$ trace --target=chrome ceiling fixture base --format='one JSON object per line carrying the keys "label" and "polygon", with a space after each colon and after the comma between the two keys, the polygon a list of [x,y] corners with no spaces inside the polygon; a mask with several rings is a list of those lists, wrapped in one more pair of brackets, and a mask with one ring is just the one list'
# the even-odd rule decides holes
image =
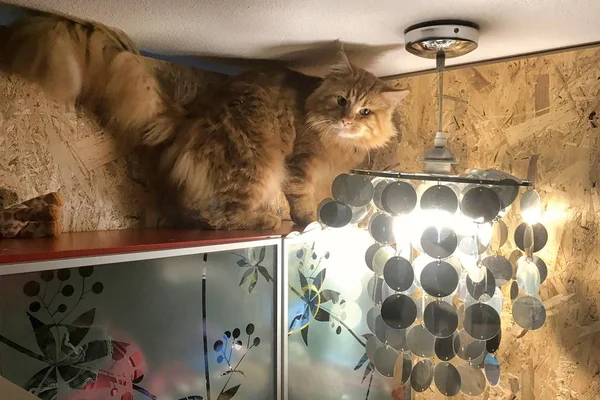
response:
{"label": "chrome ceiling fixture base", "polygon": [[470,53],[478,47],[479,33],[479,28],[476,24],[469,22],[457,20],[437,20],[414,25],[405,30],[405,42],[406,50],[415,55],[423,58],[434,59],[438,58],[438,53],[443,52],[446,58],[455,58]]}

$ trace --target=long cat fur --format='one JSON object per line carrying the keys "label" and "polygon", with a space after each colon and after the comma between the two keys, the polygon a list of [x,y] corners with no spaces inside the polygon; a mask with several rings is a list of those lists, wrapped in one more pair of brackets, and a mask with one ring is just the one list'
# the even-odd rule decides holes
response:
{"label": "long cat fur", "polygon": [[[8,70],[40,84],[44,91],[58,100],[79,103],[96,113],[102,122],[128,145],[141,145],[158,149],[160,156],[160,166],[172,186],[177,188],[179,201],[185,210],[217,229],[270,229],[280,225],[280,217],[267,206],[282,187],[290,203],[292,219],[297,223],[306,224],[316,219],[317,197],[314,189],[320,180],[331,181],[335,175],[358,165],[371,149],[383,147],[396,133],[391,119],[394,109],[407,92],[393,89],[370,73],[350,64],[342,51],[339,64],[322,80],[285,69],[249,71],[227,80],[210,98],[203,99],[203,105],[189,112],[179,108],[163,93],[153,71],[148,68],[132,41],[121,31],[100,24],[49,14],[37,13],[18,21],[8,29],[8,34],[0,44],[0,62]],[[360,109],[372,110],[368,116],[360,115]],[[346,101],[346,107],[340,106],[340,96]]]}

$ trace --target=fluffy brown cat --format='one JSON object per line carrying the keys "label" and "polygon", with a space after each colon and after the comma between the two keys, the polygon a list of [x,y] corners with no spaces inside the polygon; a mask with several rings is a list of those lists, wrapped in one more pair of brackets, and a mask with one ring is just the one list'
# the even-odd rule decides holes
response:
{"label": "fluffy brown cat", "polygon": [[340,61],[323,80],[284,69],[246,72],[230,79],[210,98],[204,99],[204,107],[196,107],[189,113],[176,107],[162,92],[153,72],[147,68],[132,42],[124,33],[99,24],[52,15],[36,13],[11,26],[0,50],[2,64],[11,71],[40,84],[47,93],[60,100],[80,103],[96,113],[105,125],[128,143],[159,149],[160,166],[172,186],[177,188],[179,200],[187,215],[193,214],[215,229],[270,229],[280,225],[280,218],[267,206],[283,186],[290,203],[292,216],[295,222],[305,224],[314,220],[318,201],[314,193],[314,184],[321,179],[332,180],[335,175],[359,164],[370,149],[384,146],[395,133],[392,123],[392,111],[407,92],[391,89],[372,74],[351,65],[342,52]]}
{"label": "fluffy brown cat", "polygon": [[287,163],[289,172],[285,185],[285,193],[290,205],[292,219],[298,224],[305,225],[317,219],[317,206],[322,199],[316,197],[316,190],[324,180],[329,187],[336,176],[358,166],[364,161],[370,150],[384,147],[397,134],[393,122],[393,113],[400,102],[409,92],[392,89],[372,74],[349,63],[343,52],[339,54],[340,61],[322,81],[320,85],[307,98],[305,104],[305,121],[304,132],[299,132],[295,142],[293,155]]}

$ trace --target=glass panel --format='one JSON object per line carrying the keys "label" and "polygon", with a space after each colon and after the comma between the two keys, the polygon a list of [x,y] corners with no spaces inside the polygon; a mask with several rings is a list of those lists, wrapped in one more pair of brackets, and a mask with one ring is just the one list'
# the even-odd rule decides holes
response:
{"label": "glass panel", "polygon": [[272,247],[263,247],[235,252],[211,254],[207,260],[212,267],[208,269],[207,297],[214,306],[207,309],[207,329],[211,340],[208,344],[211,354],[210,358],[211,394],[213,399],[229,399],[228,395],[238,393],[239,399],[256,400],[274,399],[275,371],[274,346],[275,313],[276,309],[274,302],[276,250]]}
{"label": "glass panel", "polygon": [[[0,277],[0,373],[9,380],[36,393],[43,399],[73,400],[138,399],[218,399],[221,392],[227,398],[264,399],[273,397],[274,389],[273,315],[275,286],[271,278],[275,276],[276,246],[263,248],[178,257],[5,276]],[[221,337],[227,332],[243,342],[225,340]],[[241,286],[239,274],[252,271]],[[248,294],[248,284],[253,284],[253,290]],[[254,283],[254,270],[259,275]]]}
{"label": "glass panel", "polygon": [[289,400],[318,399],[322,400],[409,399],[410,393],[402,394],[403,389],[395,378],[385,378],[376,371],[366,355],[367,340],[372,336],[366,324],[366,313],[375,305],[367,293],[367,286],[374,273],[365,266],[365,251],[371,242],[367,233],[354,230],[335,230],[285,240],[285,245],[289,276],[289,300],[288,315],[289,339],[288,348]]}

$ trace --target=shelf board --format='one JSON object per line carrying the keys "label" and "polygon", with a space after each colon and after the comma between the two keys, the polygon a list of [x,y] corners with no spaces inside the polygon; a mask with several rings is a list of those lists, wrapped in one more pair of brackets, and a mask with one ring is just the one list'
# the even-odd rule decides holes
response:
{"label": "shelf board", "polygon": [[294,230],[301,230],[290,222],[284,222],[279,229],[267,231],[210,231],[163,229],[138,229],[64,233],[55,238],[17,239],[0,239],[0,264],[7,264],[82,257],[117,254],[146,251],[164,250],[178,248],[203,246],[277,238],[281,238]]}

